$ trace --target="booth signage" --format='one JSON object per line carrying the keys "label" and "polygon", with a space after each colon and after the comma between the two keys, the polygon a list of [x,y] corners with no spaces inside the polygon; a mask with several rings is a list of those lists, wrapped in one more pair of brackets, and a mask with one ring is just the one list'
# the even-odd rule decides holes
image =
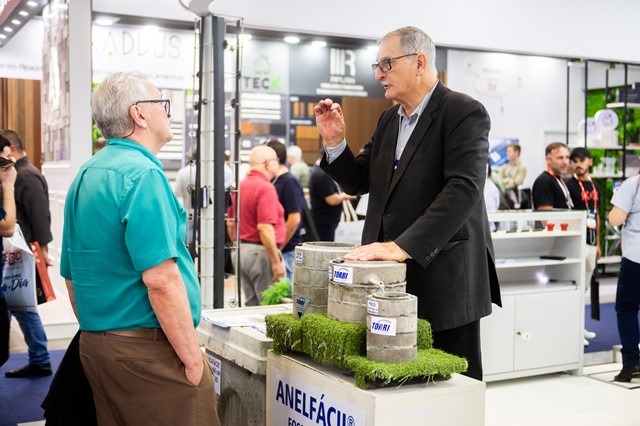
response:
{"label": "booth signage", "polygon": [[317,48],[303,44],[290,47],[290,62],[294,71],[294,64],[304,64],[304,72],[292,72],[290,77],[291,93],[297,96],[309,95],[319,98],[330,96],[334,98],[338,96],[378,98],[384,98],[384,91],[380,83],[376,81],[374,75],[371,71],[370,64],[375,62],[375,54],[365,48],[340,48],[336,47],[324,48]]}
{"label": "booth signage", "polygon": [[[289,77],[289,53],[288,46],[283,43],[256,40],[252,40],[243,44],[243,64],[241,82],[241,91],[246,92],[275,93],[283,94],[288,93],[289,87],[288,81]],[[230,52],[225,58],[226,63],[225,68],[226,72],[230,72],[236,60],[230,56],[236,52]],[[229,91],[233,88],[228,87]]]}
{"label": "booth signage", "polygon": [[143,73],[156,85],[163,88],[188,89],[193,87],[194,59],[194,37],[192,32],[180,30],[172,30],[163,28],[152,30],[138,26],[115,26],[106,27],[94,25],[93,29],[93,65],[94,71],[93,80],[100,83],[108,74],[118,71],[137,71]]}
{"label": "booth signage", "polygon": [[273,366],[270,371],[271,378],[269,382],[271,388],[269,394],[270,400],[266,402],[271,408],[269,421],[272,426],[308,426],[313,425],[330,426],[366,426],[366,415],[362,410],[314,386],[296,379]]}

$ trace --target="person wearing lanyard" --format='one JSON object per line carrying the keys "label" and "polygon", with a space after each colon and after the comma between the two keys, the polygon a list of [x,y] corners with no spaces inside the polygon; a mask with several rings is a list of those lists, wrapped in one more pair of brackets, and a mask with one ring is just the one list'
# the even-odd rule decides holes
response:
{"label": "person wearing lanyard", "polygon": [[546,147],[545,156],[547,168],[535,181],[532,188],[532,202],[534,210],[570,209],[574,207],[567,187],[561,176],[567,173],[569,162],[569,149],[564,143],[558,142],[553,142]]}
{"label": "person wearing lanyard", "polygon": [[[597,214],[599,195],[599,188],[592,180],[589,173],[589,168],[593,165],[593,160],[588,149],[582,147],[578,147],[571,150],[570,159],[574,174],[572,178],[568,180],[566,184],[569,190],[572,201],[576,209],[587,210],[586,251],[586,263],[585,288],[587,292],[590,287],[591,278],[597,261],[600,257],[599,226],[600,225]],[[589,344],[587,339],[592,339],[596,337],[596,333],[584,329],[584,343],[586,347]]]}

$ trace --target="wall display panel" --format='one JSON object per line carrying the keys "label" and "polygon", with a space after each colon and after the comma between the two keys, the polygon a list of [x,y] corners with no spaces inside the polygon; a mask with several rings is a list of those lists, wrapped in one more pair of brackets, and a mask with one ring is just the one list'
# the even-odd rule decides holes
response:
{"label": "wall display panel", "polygon": [[70,152],[69,129],[70,124],[69,113],[69,89],[68,36],[68,3],[63,0],[52,0],[43,10],[44,29],[42,99],[42,161],[65,161],[70,159]]}
{"label": "wall display panel", "polygon": [[20,31],[4,46],[0,50],[0,77],[9,78],[40,80],[42,79],[42,73],[43,53],[42,49],[43,35],[43,21],[40,19],[33,19],[25,24],[24,28]]}
{"label": "wall display panel", "polygon": [[384,98],[384,91],[380,83],[376,81],[370,65],[375,62],[376,56],[375,51],[364,48],[353,48],[333,47],[319,48],[306,44],[301,44],[290,47],[291,65],[292,69],[290,81],[291,93],[302,95],[313,95],[319,98],[333,96],[367,97],[372,98]]}
{"label": "wall display panel", "polygon": [[447,60],[448,87],[454,90],[463,92],[479,100],[488,111],[491,119],[491,128],[490,137],[502,137],[517,138],[522,148],[521,160],[526,164],[528,171],[523,187],[531,187],[535,179],[546,167],[544,156],[545,142],[546,135],[550,132],[562,137],[556,140],[564,142],[566,125],[567,62],[565,60],[541,57],[498,53],[474,52],[449,49]]}

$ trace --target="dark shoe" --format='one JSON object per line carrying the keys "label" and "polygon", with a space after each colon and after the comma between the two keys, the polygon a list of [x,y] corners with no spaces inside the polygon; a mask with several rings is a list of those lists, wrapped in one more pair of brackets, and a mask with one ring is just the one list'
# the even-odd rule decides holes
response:
{"label": "dark shoe", "polygon": [[632,378],[640,378],[640,365],[636,365],[634,366],[627,366],[623,367],[620,373],[614,377],[614,381],[621,382],[630,382]]}
{"label": "dark shoe", "polygon": [[38,365],[34,365],[28,364],[21,368],[5,372],[5,376],[8,378],[16,378],[39,377],[49,376],[52,374],[52,370],[50,364]]}

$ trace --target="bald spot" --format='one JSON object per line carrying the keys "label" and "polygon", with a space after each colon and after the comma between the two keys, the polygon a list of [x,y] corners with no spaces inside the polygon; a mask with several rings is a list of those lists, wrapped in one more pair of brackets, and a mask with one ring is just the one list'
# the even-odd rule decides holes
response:
{"label": "bald spot", "polygon": [[265,145],[261,145],[252,149],[250,153],[249,163],[252,168],[258,166],[263,165],[268,159],[272,158],[276,155],[275,151],[271,148]]}

